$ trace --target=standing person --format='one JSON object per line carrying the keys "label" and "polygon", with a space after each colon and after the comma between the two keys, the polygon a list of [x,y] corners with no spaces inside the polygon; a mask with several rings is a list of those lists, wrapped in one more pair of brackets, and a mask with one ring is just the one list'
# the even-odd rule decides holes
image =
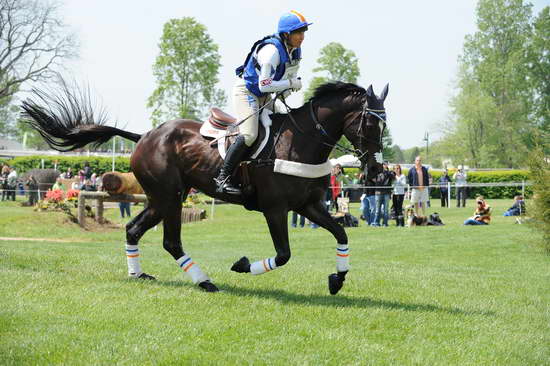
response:
{"label": "standing person", "polygon": [[84,164],[83,175],[85,180],[91,179],[92,175],[92,170],[90,166],[88,161],[87,160]]}
{"label": "standing person", "polygon": [[[362,204],[362,215],[361,215],[367,224],[367,225],[371,225],[374,220],[375,210],[375,189],[373,188],[374,184],[371,180],[367,180],[367,172],[362,172],[359,178],[362,185],[364,185],[361,206]],[[364,168],[367,170],[367,167]]]}
{"label": "standing person", "polygon": [[17,173],[15,168],[11,168],[9,174],[7,178],[8,190],[8,194],[7,199],[8,201],[11,195],[12,201],[16,201],[17,180]]}
{"label": "standing person", "polygon": [[[374,181],[375,187],[375,196],[376,208],[373,226],[380,226],[380,219],[382,218],[383,226],[388,227],[389,205],[390,197],[392,190],[392,183],[395,178],[395,172],[389,170],[388,162],[383,162],[383,171],[377,175]],[[382,206],[384,207],[382,212]]]}
{"label": "standing person", "polygon": [[38,183],[34,177],[33,175],[29,175],[28,180],[27,178],[26,184],[28,188],[29,194],[29,205],[34,206],[38,201]]}
{"label": "standing person", "polygon": [[416,214],[420,216],[420,207],[422,207],[422,216],[425,216],[425,210],[426,204],[428,200],[428,192],[427,188],[429,185],[429,178],[427,168],[422,165],[422,161],[420,156],[415,157],[415,166],[409,170],[407,179],[412,188],[411,199],[411,203],[414,204]]}
{"label": "standing person", "polygon": [[3,201],[7,199],[9,197],[8,192],[8,177],[10,173],[10,169],[8,165],[4,165],[2,168],[0,175],[0,181],[2,192],[2,196],[1,200]]}
{"label": "standing person", "polygon": [[445,169],[444,174],[440,177],[439,181],[439,185],[441,197],[441,207],[448,207],[448,185],[451,181],[450,177],[449,177],[447,169]]}
{"label": "standing person", "polygon": [[291,222],[291,226],[295,228],[297,227],[298,217],[298,216],[300,217],[299,222],[300,227],[303,228],[305,225],[305,217],[301,215],[300,215],[293,211],[292,214]]}
{"label": "standing person", "polygon": [[406,176],[402,174],[401,166],[398,163],[394,168],[395,176],[393,192],[392,200],[395,211],[396,226],[400,226],[404,227],[403,204],[405,192],[406,185],[407,183]]}
{"label": "standing person", "polygon": [[458,165],[458,170],[454,173],[453,178],[455,182],[456,187],[457,207],[461,207],[460,204],[462,200],[462,207],[465,207],[467,192],[467,174],[464,170],[462,165]]}
{"label": "standing person", "polygon": [[311,23],[307,22],[303,15],[295,11],[291,11],[282,15],[279,19],[277,33],[266,37],[254,43],[242,66],[236,68],[236,73],[239,78],[233,90],[234,102],[238,120],[245,120],[239,127],[239,134],[234,143],[229,147],[222,167],[216,180],[217,191],[237,195],[241,194],[240,189],[232,184],[231,179],[233,172],[243,158],[246,152],[257,138],[260,108],[265,106],[273,108],[274,102],[271,97],[272,93],[281,92],[299,91],[302,87],[301,80],[297,76],[301,55],[301,47],[305,33]]}
{"label": "standing person", "polygon": [[332,195],[331,196],[331,208],[335,208],[338,212],[338,207],[337,200],[340,195],[342,191],[343,176],[342,172],[342,168],[340,164],[336,164],[333,168],[331,173],[330,182],[330,187]]}
{"label": "standing person", "polygon": [[126,213],[126,215],[127,217],[131,217],[131,213],[130,202],[119,202],[119,206],[121,217],[124,218]]}
{"label": "standing person", "polygon": [[478,196],[476,199],[476,209],[473,216],[469,219],[465,220],[464,225],[489,225],[491,218],[491,209],[489,205],[485,201],[483,196]]}

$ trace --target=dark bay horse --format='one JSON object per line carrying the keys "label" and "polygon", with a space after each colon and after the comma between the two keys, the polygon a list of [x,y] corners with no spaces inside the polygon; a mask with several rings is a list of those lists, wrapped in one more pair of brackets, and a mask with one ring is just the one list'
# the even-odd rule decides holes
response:
{"label": "dark bay horse", "polygon": [[[320,165],[327,162],[330,153],[343,134],[352,144],[363,165],[367,167],[367,178],[371,178],[381,171],[382,134],[386,118],[384,104],[388,91],[388,84],[378,98],[371,86],[366,90],[354,84],[335,82],[320,86],[310,101],[286,114],[272,114],[273,130],[277,136],[271,148],[265,148],[258,158],[264,163],[257,164],[249,170],[249,182],[255,189],[256,210],[263,212],[267,222],[277,256],[251,263],[244,256],[233,265],[232,270],[241,273],[261,274],[285,265],[291,256],[288,234],[288,211],[293,210],[331,232],[337,241],[336,256],[337,271],[328,277],[330,294],[336,294],[342,286],[349,268],[348,238],[343,228],[332,219],[323,202],[329,183],[329,174],[316,178],[306,178],[273,172],[273,158],[313,165]],[[138,243],[145,232],[162,221],[164,226],[163,246],[198,286],[207,291],[218,291],[217,287],[184,251],[180,237],[182,202],[192,187],[216,198],[235,204],[245,204],[243,197],[217,193],[213,178],[217,176],[222,160],[219,154],[199,132],[201,123],[183,119],[169,121],[142,135],[136,134],[105,125],[105,114],[95,115],[89,99],[65,86],[63,94],[34,91],[35,98],[26,100],[22,106],[26,121],[42,135],[52,148],[61,151],[68,151],[90,144],[98,145],[117,135],[137,142],[131,161],[131,168],[148,197],[148,206],[126,226],[126,249],[128,260],[129,274],[137,278],[155,279],[140,270]]]}

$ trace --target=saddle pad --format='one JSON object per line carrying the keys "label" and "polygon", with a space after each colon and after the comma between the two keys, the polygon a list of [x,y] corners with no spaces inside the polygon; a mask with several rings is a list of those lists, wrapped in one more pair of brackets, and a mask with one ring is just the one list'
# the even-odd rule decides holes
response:
{"label": "saddle pad", "polygon": [[275,159],[274,168],[274,172],[289,175],[301,177],[306,178],[318,178],[324,176],[329,175],[332,169],[332,165],[330,161],[317,165],[307,164],[277,159]]}

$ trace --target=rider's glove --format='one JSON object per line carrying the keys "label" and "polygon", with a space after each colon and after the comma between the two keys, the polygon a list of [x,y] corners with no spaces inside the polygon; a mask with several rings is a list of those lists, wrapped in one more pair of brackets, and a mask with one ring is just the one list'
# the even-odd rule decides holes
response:
{"label": "rider's glove", "polygon": [[290,80],[290,88],[295,92],[299,91],[302,87],[302,83],[300,78],[294,78]]}

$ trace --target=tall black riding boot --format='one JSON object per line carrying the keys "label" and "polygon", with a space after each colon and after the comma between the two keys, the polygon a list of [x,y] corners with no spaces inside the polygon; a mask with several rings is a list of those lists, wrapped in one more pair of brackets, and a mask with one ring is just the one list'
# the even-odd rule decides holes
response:
{"label": "tall black riding boot", "polygon": [[237,195],[241,195],[241,190],[237,187],[233,186],[231,182],[231,177],[235,169],[242,160],[248,148],[245,142],[244,136],[239,135],[233,144],[228,149],[224,162],[217,178],[214,179],[217,186],[217,192],[220,193],[224,192],[228,194]]}

